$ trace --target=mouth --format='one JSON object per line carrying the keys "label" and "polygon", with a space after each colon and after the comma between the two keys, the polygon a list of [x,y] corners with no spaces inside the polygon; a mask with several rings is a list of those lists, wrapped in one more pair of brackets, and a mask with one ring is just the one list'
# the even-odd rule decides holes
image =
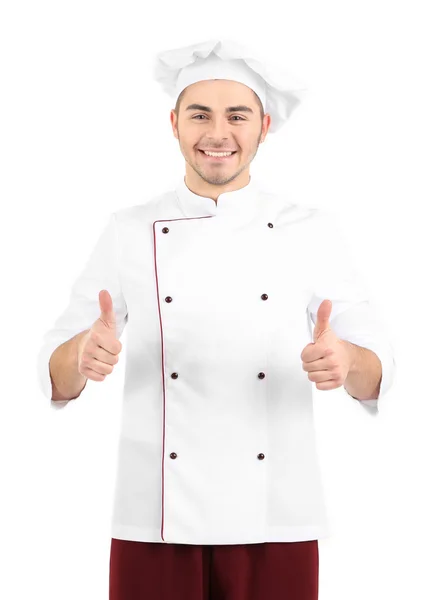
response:
{"label": "mouth", "polygon": [[227,162],[232,159],[237,152],[237,151],[232,152],[230,155],[224,156],[212,156],[207,154],[202,150],[198,149],[198,151],[206,160],[214,162]]}

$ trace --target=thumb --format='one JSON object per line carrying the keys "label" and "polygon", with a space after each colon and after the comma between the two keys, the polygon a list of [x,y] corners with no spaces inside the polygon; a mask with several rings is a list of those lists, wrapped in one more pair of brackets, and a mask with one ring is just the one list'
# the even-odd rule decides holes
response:
{"label": "thumb", "polygon": [[110,293],[106,290],[101,290],[99,293],[99,303],[101,312],[100,316],[100,320],[111,329],[116,329],[116,319],[115,314],[113,308],[113,304],[112,299]]}
{"label": "thumb", "polygon": [[331,300],[325,299],[320,305],[317,312],[317,318],[314,330],[313,338],[315,343],[322,333],[330,329],[329,319],[332,309],[332,304]]}

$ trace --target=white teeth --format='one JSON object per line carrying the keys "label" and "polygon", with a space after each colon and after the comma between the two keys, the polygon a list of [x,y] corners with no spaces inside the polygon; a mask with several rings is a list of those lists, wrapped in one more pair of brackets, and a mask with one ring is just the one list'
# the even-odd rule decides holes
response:
{"label": "white teeth", "polygon": [[206,155],[216,157],[229,156],[233,153],[231,152],[227,152],[219,153],[203,151]]}

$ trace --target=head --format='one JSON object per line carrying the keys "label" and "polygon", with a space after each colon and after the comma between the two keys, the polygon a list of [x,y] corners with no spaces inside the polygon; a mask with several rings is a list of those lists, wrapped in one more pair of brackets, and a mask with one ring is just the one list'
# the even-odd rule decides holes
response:
{"label": "head", "polygon": [[[195,190],[202,189],[207,196],[209,190],[216,196],[227,189],[237,189],[246,185],[249,181],[249,172],[250,164],[257,152],[259,144],[265,140],[270,124],[270,116],[264,113],[262,103],[254,91],[246,85],[236,81],[223,79],[202,80],[190,85],[182,91],[170,116],[174,135],[179,141],[181,151],[186,161],[186,183]],[[202,152],[204,149],[216,151],[234,150],[234,155],[224,160],[218,160],[208,157]]]}

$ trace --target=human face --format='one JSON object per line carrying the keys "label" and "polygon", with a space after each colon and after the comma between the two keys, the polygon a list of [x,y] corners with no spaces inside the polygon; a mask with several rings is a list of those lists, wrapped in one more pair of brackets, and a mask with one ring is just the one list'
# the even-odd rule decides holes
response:
{"label": "human face", "polygon": [[[248,86],[235,81],[219,79],[196,82],[186,88],[180,102],[179,115],[172,109],[171,118],[174,135],[179,141],[181,151],[186,161],[186,181],[196,188],[207,189],[211,186],[224,186],[233,182],[238,188],[249,183],[249,166],[257,152],[258,147],[266,136],[270,121],[269,114],[261,120],[260,108],[255,94]],[[233,151],[232,155],[224,158],[213,158],[204,154],[203,150],[222,151]]]}

